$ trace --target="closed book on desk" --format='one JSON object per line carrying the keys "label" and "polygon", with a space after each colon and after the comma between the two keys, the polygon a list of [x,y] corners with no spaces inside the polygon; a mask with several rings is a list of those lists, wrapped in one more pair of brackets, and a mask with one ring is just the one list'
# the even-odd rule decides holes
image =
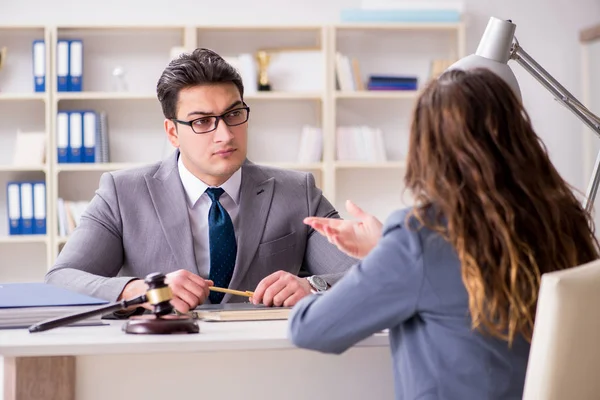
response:
{"label": "closed book on desk", "polygon": [[269,307],[262,305],[255,305],[251,303],[229,303],[231,304],[207,305],[202,305],[196,308],[191,314],[196,318],[207,321],[249,321],[272,320],[287,320],[292,307]]}
{"label": "closed book on desk", "polygon": [[[57,318],[66,315],[91,310],[108,303],[107,301],[95,298],[49,284],[38,282],[31,283],[0,283],[0,328],[26,328],[33,324],[49,319]],[[75,323],[79,325],[100,324],[100,315]]]}

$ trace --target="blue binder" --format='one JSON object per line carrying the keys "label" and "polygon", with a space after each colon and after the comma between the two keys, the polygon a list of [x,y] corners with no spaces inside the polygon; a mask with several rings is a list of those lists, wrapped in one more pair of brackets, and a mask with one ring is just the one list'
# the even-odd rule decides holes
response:
{"label": "blue binder", "polygon": [[75,91],[77,92],[82,91],[83,63],[83,45],[82,40],[69,40],[69,68],[68,91]]}
{"label": "blue binder", "polygon": [[19,235],[21,232],[21,210],[20,187],[20,182],[7,182],[7,209],[9,225],[9,235]]}
{"label": "blue binder", "polygon": [[33,182],[33,234],[39,234],[43,235],[46,234],[47,217],[46,216],[46,186],[45,182]]}
{"label": "blue binder", "polygon": [[109,302],[65,289],[61,287],[40,282],[31,282],[29,283],[4,283],[0,284],[0,309],[13,309],[31,307],[51,307],[74,306],[80,306],[84,305],[97,306],[107,304]]}
{"label": "blue binder", "polygon": [[34,92],[45,92],[46,82],[46,51],[45,44],[44,40],[33,40],[32,52],[33,62]]}
{"label": "blue binder", "polygon": [[68,163],[69,143],[69,113],[65,111],[59,111],[57,114],[56,141],[57,143],[57,158],[58,163]]}
{"label": "blue binder", "polygon": [[61,92],[68,91],[69,83],[69,40],[57,40],[56,59],[57,81],[57,91]]}
{"label": "blue binder", "polygon": [[68,163],[82,163],[83,141],[83,116],[81,111],[69,111],[69,134],[68,157]]}
{"label": "blue binder", "polygon": [[32,182],[21,182],[20,185],[21,214],[21,229],[20,233],[24,235],[28,235],[33,234],[33,186]]}
{"label": "blue binder", "polygon": [[98,122],[97,123],[98,118],[97,114],[93,111],[83,111],[83,151],[82,162],[87,163],[94,163],[96,160],[96,146],[98,145],[96,142],[96,138]]}

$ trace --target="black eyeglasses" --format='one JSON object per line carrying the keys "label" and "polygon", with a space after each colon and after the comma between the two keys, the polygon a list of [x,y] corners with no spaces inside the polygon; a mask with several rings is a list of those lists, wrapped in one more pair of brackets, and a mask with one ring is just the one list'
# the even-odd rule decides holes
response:
{"label": "black eyeglasses", "polygon": [[250,108],[246,106],[231,110],[219,116],[205,116],[189,121],[185,121],[176,119],[172,119],[173,122],[179,123],[185,125],[190,126],[196,134],[201,134],[210,132],[216,130],[219,122],[221,119],[228,126],[238,126],[248,121]]}

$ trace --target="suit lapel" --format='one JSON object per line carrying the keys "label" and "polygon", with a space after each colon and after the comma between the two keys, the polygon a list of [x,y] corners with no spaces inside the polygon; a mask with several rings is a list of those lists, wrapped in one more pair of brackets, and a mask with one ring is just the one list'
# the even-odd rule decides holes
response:
{"label": "suit lapel", "polygon": [[188,270],[198,275],[198,271],[194,253],[192,234],[184,191],[177,168],[177,157],[180,152],[176,151],[172,157],[164,161],[154,176],[146,176],[146,183],[162,229],[168,243],[176,259],[177,264],[180,268]]}
{"label": "suit lapel", "polygon": [[[239,229],[238,248],[235,267],[231,282],[230,287],[237,288],[247,273],[251,262],[254,257],[256,252],[265,228],[267,217],[269,213],[274,187],[274,178],[266,178],[261,174],[257,174],[255,170],[256,166],[252,164],[244,164],[242,172],[242,179],[240,195],[240,207],[238,216],[239,220]],[[231,295],[225,295],[223,302],[227,301]]]}

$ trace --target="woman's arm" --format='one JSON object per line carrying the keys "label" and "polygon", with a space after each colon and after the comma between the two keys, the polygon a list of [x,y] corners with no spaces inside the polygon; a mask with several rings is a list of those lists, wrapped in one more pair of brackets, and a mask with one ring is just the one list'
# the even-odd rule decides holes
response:
{"label": "woman's arm", "polygon": [[326,293],[305,297],[293,308],[289,323],[289,337],[296,346],[329,353],[341,353],[356,343],[379,331],[396,326],[414,315],[424,277],[422,261],[422,251],[418,233],[409,230],[404,223],[404,211],[390,217],[382,238],[377,246],[367,257],[354,267],[335,285]]}

